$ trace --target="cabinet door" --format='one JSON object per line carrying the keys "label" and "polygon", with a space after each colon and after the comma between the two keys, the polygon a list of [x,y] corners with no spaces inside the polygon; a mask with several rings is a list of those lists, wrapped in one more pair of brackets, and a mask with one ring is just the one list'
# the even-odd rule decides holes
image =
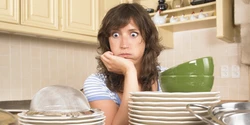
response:
{"label": "cabinet door", "polygon": [[217,38],[218,38],[227,42],[235,42],[234,37],[234,27],[233,10],[233,0],[217,0],[216,3],[216,11],[217,19],[216,17],[217,24],[216,22],[217,28]]}
{"label": "cabinet door", "polygon": [[97,29],[98,23],[98,7],[99,1],[103,1],[101,0],[63,0],[62,15],[62,20],[63,26],[62,24],[62,29],[64,32],[68,32],[87,35],[93,36],[96,36],[98,28]]}
{"label": "cabinet door", "polygon": [[37,27],[41,28],[52,29],[58,29],[58,0],[21,0],[21,24],[24,25]]}
{"label": "cabinet door", "polygon": [[0,21],[14,23],[19,23],[19,0],[0,0]]}
{"label": "cabinet door", "polygon": [[99,16],[100,22],[99,23],[100,25],[103,18],[107,12],[108,10],[117,5],[121,3],[124,3],[128,1],[122,0],[100,0],[99,7],[98,6],[99,10]]}

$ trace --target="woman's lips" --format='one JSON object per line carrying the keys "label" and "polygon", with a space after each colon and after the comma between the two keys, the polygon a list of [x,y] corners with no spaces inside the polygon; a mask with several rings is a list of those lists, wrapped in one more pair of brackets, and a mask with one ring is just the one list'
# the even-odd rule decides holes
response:
{"label": "woman's lips", "polygon": [[126,58],[130,56],[132,54],[127,53],[123,53],[118,55],[121,57]]}

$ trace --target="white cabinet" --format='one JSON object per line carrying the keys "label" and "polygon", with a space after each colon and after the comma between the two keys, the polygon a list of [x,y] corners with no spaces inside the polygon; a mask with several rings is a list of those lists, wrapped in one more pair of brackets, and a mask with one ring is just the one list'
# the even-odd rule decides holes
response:
{"label": "white cabinet", "polygon": [[104,16],[109,9],[121,3],[121,1],[117,0],[63,0],[62,9],[62,21],[63,25],[62,26],[62,31],[74,33],[96,36],[99,28],[99,26]]}
{"label": "white cabinet", "polygon": [[19,22],[19,0],[0,0],[0,21],[12,23],[14,23],[18,24]]}
{"label": "white cabinet", "polygon": [[63,0],[62,13],[62,19],[63,23],[62,27],[62,31],[67,32],[90,35],[95,36],[96,36],[98,28],[99,23],[98,18],[98,10],[99,0]]}
{"label": "white cabinet", "polygon": [[37,37],[41,37],[66,40],[73,42],[78,42],[90,44],[96,44],[97,40],[96,36],[102,19],[106,13],[110,8],[123,2],[123,0],[0,0],[0,31],[20,34],[33,36]]}
{"label": "white cabinet", "polygon": [[58,0],[21,0],[21,24],[24,25],[31,26],[48,29],[53,29],[58,30]]}
{"label": "white cabinet", "polygon": [[107,11],[113,7],[121,3],[124,3],[128,1],[125,0],[99,0],[99,16],[100,14],[99,19],[99,24],[101,24],[101,22]]}

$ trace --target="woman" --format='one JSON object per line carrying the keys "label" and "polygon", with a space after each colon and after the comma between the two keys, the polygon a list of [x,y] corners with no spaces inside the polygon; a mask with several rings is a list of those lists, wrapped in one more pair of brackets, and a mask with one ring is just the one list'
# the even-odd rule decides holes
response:
{"label": "woman", "polygon": [[160,91],[158,80],[160,68],[157,58],[163,48],[159,43],[158,32],[155,26],[147,12],[141,5],[134,3],[131,4],[125,3],[117,6],[109,10],[104,18],[100,29],[98,33],[99,51],[100,56],[97,57],[98,63],[98,73],[93,74],[86,79],[83,89],[86,96],[90,104],[91,108],[97,108],[104,111],[106,118],[105,125],[128,125],[128,105],[130,92],[145,91]]}

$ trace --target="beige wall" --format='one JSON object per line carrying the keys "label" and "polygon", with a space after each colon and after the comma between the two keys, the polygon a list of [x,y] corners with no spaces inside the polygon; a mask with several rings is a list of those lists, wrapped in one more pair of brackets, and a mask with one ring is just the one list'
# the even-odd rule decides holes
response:
{"label": "beige wall", "polygon": [[[68,85],[78,89],[80,89],[87,76],[96,71],[96,62],[95,58],[96,54],[96,46],[91,46],[83,44],[37,38],[16,35],[1,33],[0,34],[0,100],[10,100],[31,99],[36,92],[43,87],[54,84]],[[177,32],[174,33],[174,49],[168,49],[163,51],[160,56],[159,60],[162,66],[169,67],[176,65],[189,60],[205,56],[213,56],[215,66],[214,75],[215,76],[214,85],[212,91],[220,91],[223,100],[248,100],[249,96],[249,88],[248,67],[240,63],[239,59],[240,55],[240,44],[234,43],[230,44],[217,39],[216,36],[216,28],[209,28],[205,29]],[[221,65],[227,65],[230,67],[233,65],[239,65],[241,70],[240,78],[220,78],[220,69]]]}
{"label": "beige wall", "polygon": [[[160,61],[163,66],[167,67],[171,67],[186,61],[201,57],[208,56],[212,56],[214,60],[214,77],[215,77],[214,81],[214,85],[212,91],[221,91],[221,96],[223,100],[249,100],[249,86],[248,67],[240,63],[240,44],[236,43],[227,43],[216,38],[216,28],[207,28],[205,29],[196,30],[188,31],[176,32],[174,35],[174,49],[165,50],[160,56]],[[220,73],[222,64],[229,66],[229,78],[222,78]],[[231,67],[234,65],[238,65],[240,68],[240,78],[232,78],[232,72]]]}
{"label": "beige wall", "polygon": [[0,100],[10,100],[31,99],[34,94],[41,88],[49,85],[56,84],[68,85],[78,89],[82,87],[84,81],[87,76],[95,71],[96,67],[96,62],[95,57],[96,53],[95,46],[89,46],[83,44],[52,40],[37,38],[15,35],[0,33]]}

